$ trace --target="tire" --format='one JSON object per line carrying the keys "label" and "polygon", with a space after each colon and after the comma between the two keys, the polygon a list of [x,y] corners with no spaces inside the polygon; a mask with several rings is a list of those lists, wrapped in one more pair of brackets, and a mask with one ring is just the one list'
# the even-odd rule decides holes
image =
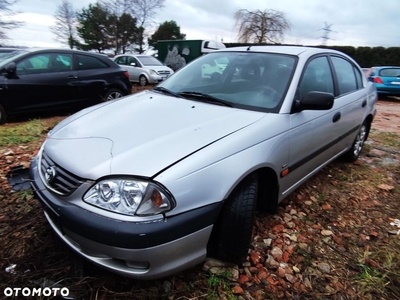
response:
{"label": "tire", "polygon": [[148,82],[147,78],[143,75],[142,74],[139,78],[139,85],[141,86],[145,86],[149,83]]}
{"label": "tire", "polygon": [[363,148],[364,142],[366,141],[369,131],[369,125],[366,121],[361,126],[351,147],[343,156],[344,160],[349,162],[353,162],[357,160]]}
{"label": "tire", "polygon": [[7,118],[7,116],[4,108],[1,104],[0,106],[0,124],[4,124],[6,122]]}
{"label": "tire", "polygon": [[214,227],[210,240],[208,251],[210,256],[226,262],[239,263],[245,259],[250,245],[255,214],[257,198],[258,182],[258,178],[256,174],[252,174],[243,180],[234,190],[227,200],[222,209],[218,220]]}
{"label": "tire", "polygon": [[114,88],[110,88],[112,89],[107,90],[103,97],[104,101],[108,101],[116,99],[124,96],[124,95],[121,91],[121,90]]}

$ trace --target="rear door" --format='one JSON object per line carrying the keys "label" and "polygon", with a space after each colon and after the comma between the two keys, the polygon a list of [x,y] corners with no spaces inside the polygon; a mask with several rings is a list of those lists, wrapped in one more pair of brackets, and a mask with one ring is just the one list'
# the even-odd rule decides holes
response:
{"label": "rear door", "polygon": [[331,58],[332,64],[334,68],[336,80],[336,87],[335,107],[339,108],[340,118],[337,123],[338,130],[340,133],[339,137],[340,139],[336,146],[336,154],[343,151],[351,146],[367,112],[368,106],[367,92],[366,87],[363,86],[362,75],[358,67],[357,67],[350,61],[340,56],[332,55]]}

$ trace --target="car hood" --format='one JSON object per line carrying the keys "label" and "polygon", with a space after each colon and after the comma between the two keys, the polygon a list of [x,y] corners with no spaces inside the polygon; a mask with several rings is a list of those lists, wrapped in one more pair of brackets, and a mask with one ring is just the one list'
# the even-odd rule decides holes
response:
{"label": "car hood", "polygon": [[166,96],[152,92],[145,92],[115,100],[107,105],[102,105],[95,109],[86,110],[71,117],[63,122],[52,131],[44,146],[44,150],[57,164],[76,175],[83,178],[95,180],[101,177],[113,174],[152,177],[169,166],[204,147],[253,123],[264,117],[265,113],[244,110],[198,102]]}

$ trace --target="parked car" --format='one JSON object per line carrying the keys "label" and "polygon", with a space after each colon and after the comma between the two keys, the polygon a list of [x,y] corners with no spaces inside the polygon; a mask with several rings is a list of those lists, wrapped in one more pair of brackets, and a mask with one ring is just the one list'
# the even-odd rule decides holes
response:
{"label": "parked car", "polygon": [[[353,162],[359,157],[376,112],[375,105],[377,96],[374,84],[369,84],[356,62],[343,53],[327,49],[281,46],[253,46],[223,49],[200,57],[152,89],[119,100],[90,107],[62,121],[50,133],[37,156],[31,161],[30,174],[33,189],[43,205],[45,215],[50,225],[64,242],[89,261],[118,274],[141,279],[152,279],[165,276],[201,263],[208,256],[231,262],[240,262],[247,256],[256,209],[275,211],[281,201],[324,166],[339,157]],[[220,59],[228,63],[217,81],[210,76],[203,77],[202,67]]]}
{"label": "parked car", "polygon": [[140,86],[144,86],[148,84],[155,84],[161,82],[174,73],[172,69],[166,66],[153,56],[145,55],[122,54],[114,57],[114,61],[128,71],[132,82],[137,82]]}
{"label": "parked car", "polygon": [[400,96],[400,66],[377,66],[371,68],[370,72],[368,77],[370,81],[372,81],[375,85],[379,96]]}
{"label": "parked car", "polygon": [[103,100],[111,100],[131,93],[131,84],[129,80],[129,74],[107,57],[102,55],[75,50],[53,49],[25,49],[9,53],[6,59],[0,61],[0,124],[5,122],[7,115],[38,111],[77,107],[83,108],[98,103]]}

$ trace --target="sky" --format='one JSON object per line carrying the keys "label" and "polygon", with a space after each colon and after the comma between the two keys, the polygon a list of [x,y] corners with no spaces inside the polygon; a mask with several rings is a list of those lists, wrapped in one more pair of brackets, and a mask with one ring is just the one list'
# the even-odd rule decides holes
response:
{"label": "sky", "polygon": [[[237,33],[235,29],[234,13],[239,9],[256,10],[272,9],[283,12],[290,25],[290,30],[285,33],[282,43],[305,45],[321,45],[323,41],[324,29],[329,24],[331,30],[326,41],[326,45],[385,47],[400,47],[400,0],[387,0],[383,1],[369,0],[267,0],[165,0],[165,7],[156,14],[154,28],[149,28],[148,33],[152,34],[161,22],[173,20],[180,26],[181,32],[186,34],[186,39],[209,39],[226,42],[237,42]],[[9,40],[1,44],[10,46],[45,47],[59,47],[63,45],[56,41],[54,35],[48,28],[54,24],[54,15],[62,0],[19,0],[11,9],[21,12],[12,18],[25,23],[20,28],[7,31]],[[79,10],[97,2],[94,0],[70,0],[75,10]]]}

